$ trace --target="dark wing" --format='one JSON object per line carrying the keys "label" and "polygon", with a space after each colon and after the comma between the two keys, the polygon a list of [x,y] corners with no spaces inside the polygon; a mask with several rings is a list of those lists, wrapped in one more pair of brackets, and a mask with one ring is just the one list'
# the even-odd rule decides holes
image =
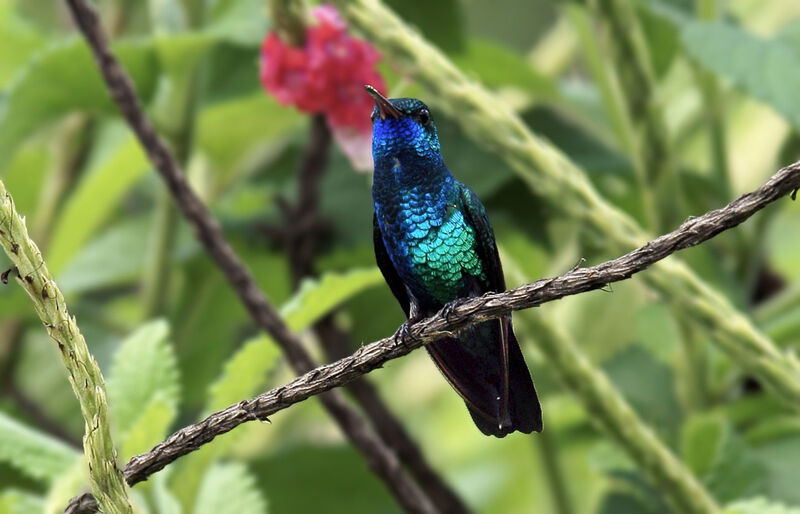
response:
{"label": "dark wing", "polygon": [[[477,326],[473,331],[480,330],[481,325],[487,327],[491,335],[488,339],[490,343],[494,341],[498,359],[485,359],[483,366],[499,375],[500,383],[495,385],[503,400],[493,426],[488,424],[486,419],[480,420],[486,414],[474,408],[469,409],[476,423],[483,432],[501,437],[507,433],[516,430],[526,433],[533,431],[542,431],[541,410],[532,380],[514,333],[510,314],[496,321],[489,321]],[[505,291],[505,282],[494,234],[483,206],[473,191],[464,185],[460,185],[460,206],[466,221],[475,230],[476,238],[477,252],[486,273],[486,290],[497,292]]]}
{"label": "dark wing", "polygon": [[459,197],[461,209],[466,221],[475,231],[477,243],[477,252],[487,274],[488,288],[480,293],[489,291],[498,292],[505,291],[505,281],[493,231],[489,222],[485,209],[475,193],[467,187],[461,184],[459,188]]}
{"label": "dark wing", "polygon": [[392,292],[400,304],[407,318],[409,317],[410,309],[410,300],[405,286],[394,267],[385,246],[380,228],[378,223],[376,214],[374,212],[373,219],[373,236],[374,250],[377,264]]}

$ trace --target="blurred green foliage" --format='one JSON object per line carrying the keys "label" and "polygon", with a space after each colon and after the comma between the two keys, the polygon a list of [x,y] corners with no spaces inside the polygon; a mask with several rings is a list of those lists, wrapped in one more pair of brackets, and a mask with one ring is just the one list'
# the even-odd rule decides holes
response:
{"label": "blurred green foliage", "polygon": [[[0,0],[0,48],[0,92],[0,175],[32,231],[108,381],[113,433],[122,459],[146,450],[171,432],[209,412],[289,380],[291,374],[272,341],[259,333],[182,221],[164,224],[159,214],[162,186],[107,96],[89,53],[57,1]],[[148,111],[167,140],[181,153],[190,181],[222,223],[227,236],[294,330],[302,331],[330,310],[358,344],[391,334],[403,317],[373,264],[370,183],[335,149],[323,183],[322,210],[334,230],[316,262],[322,276],[293,290],[284,253],[267,240],[262,227],[283,220],[275,196],[293,197],[309,119],[265,95],[258,84],[258,49],[270,23],[262,0],[117,0],[101,3],[102,17]],[[634,280],[544,306],[536,311],[563,328],[730,514],[792,514],[800,510],[800,418],[708,344],[713,328],[689,324]],[[667,218],[681,219],[724,205],[800,155],[800,4],[792,0],[765,3],[749,0],[630,0],[627,4],[641,29],[654,84],[646,99],[658,108],[672,171],[680,178]],[[531,129],[549,139],[581,166],[605,197],[646,226],[637,158],[625,140],[626,105],[635,100],[612,88],[627,65],[607,52],[619,38],[595,13],[596,2],[506,0],[502,2],[401,0],[386,2],[464,70],[512,104]],[[434,465],[476,511],[621,514],[673,512],[627,456],[592,424],[592,415],[558,382],[537,349],[531,313],[520,313],[518,333],[543,400],[547,436],[483,438],[467,417],[462,404],[421,351],[391,363],[370,376]],[[398,512],[398,507],[313,399],[274,416],[271,424],[251,423],[221,437],[132,490],[139,512]],[[19,286],[0,287],[0,513],[57,512],[87,483],[78,448],[83,423],[57,355]],[[487,204],[512,285],[563,272],[584,257],[591,264],[616,256],[581,224],[555,216],[548,205],[560,199],[535,197],[499,157],[480,150],[451,119],[438,115],[445,161]],[[800,342],[800,208],[786,200],[770,207],[740,228],[682,254],[693,270],[745,313],[780,347],[792,351]],[[425,96],[425,91],[384,63],[391,95]],[[143,292],[155,286],[164,298],[154,313]],[[567,507],[554,503],[554,479],[567,491]],[[554,448],[559,474],[545,455]],[[157,244],[164,233],[172,244]]]}

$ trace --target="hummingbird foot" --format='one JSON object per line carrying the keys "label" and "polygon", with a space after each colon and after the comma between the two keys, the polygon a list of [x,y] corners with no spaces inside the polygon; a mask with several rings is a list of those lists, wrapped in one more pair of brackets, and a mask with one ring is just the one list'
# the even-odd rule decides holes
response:
{"label": "hummingbird foot", "polygon": [[417,315],[409,318],[404,322],[401,325],[395,333],[393,337],[393,342],[401,345],[405,347],[409,347],[407,343],[413,337],[410,331],[411,325],[418,322],[425,317]]}
{"label": "hummingbird foot", "polygon": [[449,322],[453,321],[453,318],[456,313],[457,308],[462,304],[463,300],[459,298],[445,304],[441,311],[441,314],[445,321]]}

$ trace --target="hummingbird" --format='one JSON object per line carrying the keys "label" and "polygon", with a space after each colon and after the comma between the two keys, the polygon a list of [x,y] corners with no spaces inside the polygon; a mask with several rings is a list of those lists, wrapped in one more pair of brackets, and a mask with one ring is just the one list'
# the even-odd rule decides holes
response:
{"label": "hummingbird", "polygon": [[[505,282],[493,231],[483,205],[471,189],[457,180],[444,163],[436,126],[429,108],[421,100],[410,98],[388,99],[368,84],[365,89],[376,103],[372,113],[372,148],[374,163],[372,194],[374,206],[373,239],[377,265],[410,322],[435,314],[451,300],[505,290]],[[484,434],[501,437],[516,431],[527,433],[542,430],[541,409],[532,379],[513,331],[511,314],[467,327],[453,335],[426,345],[427,351],[446,379],[464,401],[475,424]]]}

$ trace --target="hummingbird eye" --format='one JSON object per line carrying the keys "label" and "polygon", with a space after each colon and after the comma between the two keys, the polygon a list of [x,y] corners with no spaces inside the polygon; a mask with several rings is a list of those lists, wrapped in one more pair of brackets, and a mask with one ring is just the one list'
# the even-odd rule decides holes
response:
{"label": "hummingbird eye", "polygon": [[373,123],[378,115],[378,114],[374,109],[370,116],[371,121],[373,121]]}
{"label": "hummingbird eye", "polygon": [[431,119],[430,113],[428,109],[424,108],[417,112],[416,117],[418,121],[421,125],[426,126],[430,123]]}

